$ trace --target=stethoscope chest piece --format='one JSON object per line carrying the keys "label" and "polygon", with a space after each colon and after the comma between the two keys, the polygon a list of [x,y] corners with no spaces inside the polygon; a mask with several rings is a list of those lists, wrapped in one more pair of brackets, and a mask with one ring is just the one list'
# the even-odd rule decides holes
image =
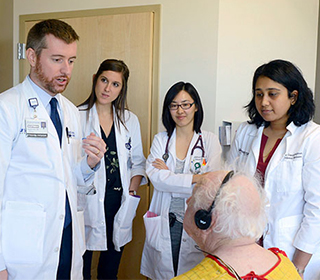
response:
{"label": "stethoscope chest piece", "polygon": [[[205,166],[207,162],[205,156],[205,154],[201,130],[198,137],[198,139],[193,147],[191,151],[190,170],[193,174],[200,174],[202,171],[202,166]],[[170,137],[168,137],[165,149],[165,153],[161,156],[165,163],[166,163],[169,157],[168,148]],[[194,154],[197,149],[201,150],[201,155],[196,155]]]}
{"label": "stethoscope chest piece", "polygon": [[164,160],[165,164],[168,159],[169,158],[169,154],[166,152],[162,155],[162,159]]}
{"label": "stethoscope chest piece", "polygon": [[192,156],[192,158],[190,164],[190,171],[194,174],[200,174],[201,172],[201,167],[202,167],[201,163],[203,158],[198,156]]}

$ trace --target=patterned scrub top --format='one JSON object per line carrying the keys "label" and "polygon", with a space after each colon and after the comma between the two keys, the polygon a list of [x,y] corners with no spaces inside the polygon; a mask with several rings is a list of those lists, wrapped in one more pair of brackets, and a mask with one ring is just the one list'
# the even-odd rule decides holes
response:
{"label": "patterned scrub top", "polygon": [[105,160],[106,178],[106,183],[105,202],[104,200],[105,208],[105,215],[108,220],[113,219],[121,205],[121,199],[123,190],[122,187],[120,176],[119,162],[117,152],[115,131],[114,124],[113,124],[108,136],[106,136],[101,126],[101,134],[102,138],[106,144]]}

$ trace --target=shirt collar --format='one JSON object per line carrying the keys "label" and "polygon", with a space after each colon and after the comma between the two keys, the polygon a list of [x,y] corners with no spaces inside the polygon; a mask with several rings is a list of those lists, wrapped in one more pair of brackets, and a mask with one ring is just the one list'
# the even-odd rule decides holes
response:
{"label": "shirt collar", "polygon": [[[43,104],[47,111],[48,111],[50,107],[49,103],[52,97],[52,96],[47,93],[46,91],[41,88],[36,84],[33,82],[29,75],[28,74],[27,78],[29,81],[32,87],[37,94],[42,104]],[[58,94],[54,97],[58,97],[57,98],[59,102]],[[60,106],[58,102],[58,107]]]}

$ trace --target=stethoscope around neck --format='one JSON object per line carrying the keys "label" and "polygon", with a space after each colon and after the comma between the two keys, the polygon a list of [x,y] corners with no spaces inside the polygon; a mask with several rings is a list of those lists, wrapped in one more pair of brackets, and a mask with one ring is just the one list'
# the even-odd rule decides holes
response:
{"label": "stethoscope around neck", "polygon": [[[201,170],[201,166],[202,166],[206,165],[205,154],[204,146],[203,143],[202,134],[201,130],[200,130],[198,138],[191,151],[191,160],[190,164],[191,164],[190,170],[195,174],[199,174]],[[165,163],[166,163],[169,157],[169,153],[168,148],[171,137],[171,135],[170,135],[167,140],[165,149],[165,153],[161,156]],[[201,151],[201,158],[199,157],[195,158],[194,155],[194,153],[196,149],[200,149]]]}

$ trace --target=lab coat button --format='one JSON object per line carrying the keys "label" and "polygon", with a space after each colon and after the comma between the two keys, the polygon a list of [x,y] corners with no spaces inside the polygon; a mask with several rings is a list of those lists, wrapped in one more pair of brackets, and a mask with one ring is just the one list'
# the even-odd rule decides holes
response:
{"label": "lab coat button", "polygon": [[106,223],[103,221],[102,220],[101,225],[104,225]]}
{"label": "lab coat button", "polygon": [[186,240],[187,239],[183,238],[183,242],[186,242]]}
{"label": "lab coat button", "polygon": [[59,218],[60,220],[64,219],[64,215],[60,215]]}
{"label": "lab coat button", "polygon": [[60,251],[59,250],[59,247],[57,247],[53,250],[56,252]]}
{"label": "lab coat button", "polygon": [[104,199],[102,198],[99,199],[100,202],[104,202]]}

